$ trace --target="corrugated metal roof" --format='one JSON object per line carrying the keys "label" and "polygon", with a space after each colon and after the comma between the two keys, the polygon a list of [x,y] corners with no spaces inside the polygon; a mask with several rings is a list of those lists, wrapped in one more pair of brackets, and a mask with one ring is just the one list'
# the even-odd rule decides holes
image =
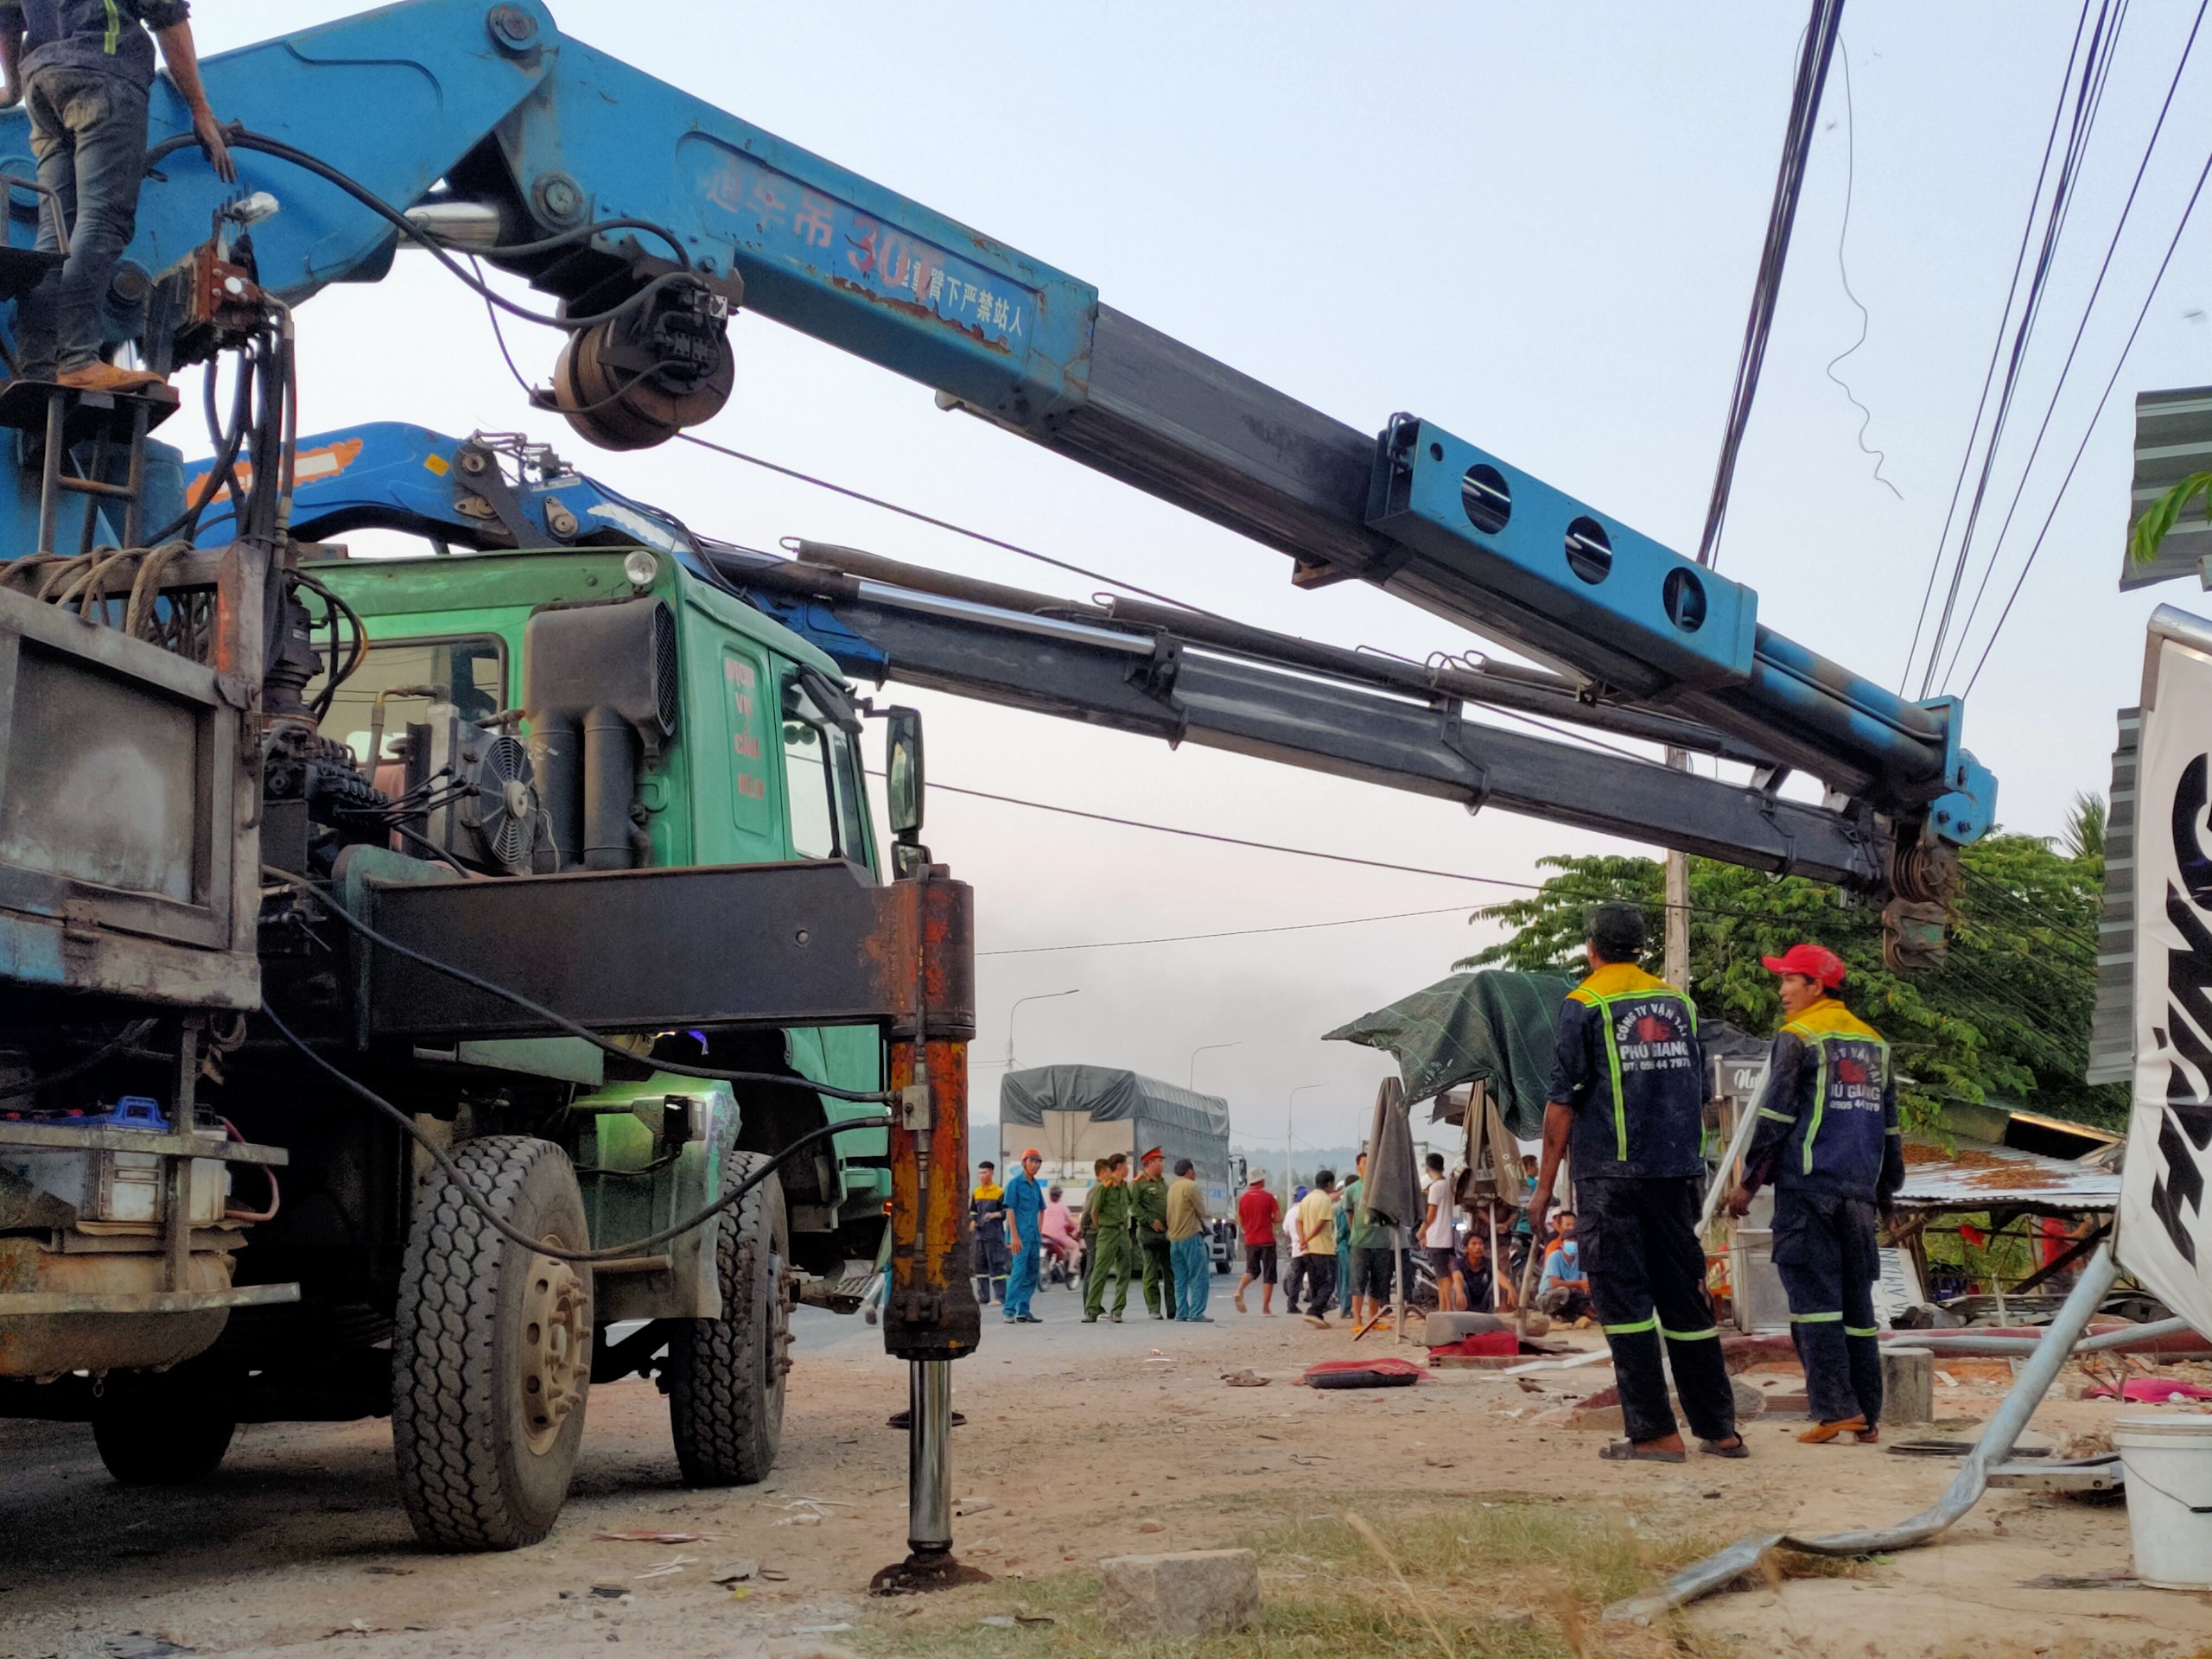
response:
{"label": "corrugated metal roof", "polygon": [[2072,1213],[2116,1211],[2122,1181],[2120,1170],[2001,1147],[1961,1146],[1948,1150],[1933,1143],[1909,1141],[1906,1147],[1907,1175],[1896,1203],[1899,1208],[1923,1213],[1974,1211],[1997,1207]]}
{"label": "corrugated metal roof", "polygon": [[[2212,471],[2212,386],[2139,392],[2137,397],[2134,467],[2128,521],[2129,528],[2154,499],[2191,473]],[[2197,576],[2202,558],[2212,554],[2212,529],[2199,509],[2192,507],[2167,535],[2157,560],[2145,567],[2128,564],[2122,535],[2120,589],[2127,590],[2177,578]]]}
{"label": "corrugated metal roof", "polygon": [[2096,988],[2085,1078],[2089,1084],[2133,1083],[2134,1040],[2133,979],[2135,972],[2133,898],[2138,766],[2141,725],[2139,707],[2119,710],[2117,746],[2113,753],[2106,832],[2105,882],[2098,927]]}

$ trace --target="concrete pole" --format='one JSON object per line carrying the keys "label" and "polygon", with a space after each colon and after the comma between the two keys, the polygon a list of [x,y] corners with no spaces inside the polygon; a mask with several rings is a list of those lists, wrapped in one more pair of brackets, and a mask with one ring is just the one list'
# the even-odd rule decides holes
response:
{"label": "concrete pole", "polygon": [[[1687,992],[1690,989],[1688,884],[1687,854],[1672,849],[1666,854],[1664,870],[1664,942],[1662,977],[1669,983]],[[1671,747],[1666,751],[1666,763],[1675,770],[1690,770],[1688,752]]]}

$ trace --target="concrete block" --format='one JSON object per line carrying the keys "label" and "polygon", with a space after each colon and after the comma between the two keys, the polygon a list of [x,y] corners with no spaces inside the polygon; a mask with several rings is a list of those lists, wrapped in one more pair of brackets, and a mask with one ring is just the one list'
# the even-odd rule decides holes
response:
{"label": "concrete block", "polygon": [[1100,1560],[1102,1613],[1119,1632],[1171,1637],[1220,1635],[1242,1630],[1257,1612],[1260,1602],[1256,1554],[1248,1548],[1120,1556]]}
{"label": "concrete block", "polygon": [[1884,1344],[1881,1352],[1884,1393],[1882,1423],[1902,1425],[1926,1424],[1933,1421],[1934,1353],[1925,1348]]}

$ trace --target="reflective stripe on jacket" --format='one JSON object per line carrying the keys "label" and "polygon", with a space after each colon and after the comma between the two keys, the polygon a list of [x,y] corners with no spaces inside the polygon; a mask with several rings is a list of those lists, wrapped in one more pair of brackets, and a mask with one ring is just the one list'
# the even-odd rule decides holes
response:
{"label": "reflective stripe on jacket", "polygon": [[1834,998],[1823,998],[1783,1027],[1775,1039],[1768,1081],[1758,1109],[1759,1120],[1745,1162],[1746,1183],[1755,1187],[1764,1183],[1873,1201],[1887,1200],[1904,1179],[1902,1145],[1888,1044]]}
{"label": "reflective stripe on jacket", "polygon": [[1590,975],[1563,1002],[1558,1026],[1555,1067],[1548,1099],[1569,1105],[1575,1112],[1569,1148],[1576,1180],[1611,1177],[1676,1178],[1700,1173],[1700,1144],[1707,1085],[1694,1006],[1681,990],[1630,964],[1607,964]]}

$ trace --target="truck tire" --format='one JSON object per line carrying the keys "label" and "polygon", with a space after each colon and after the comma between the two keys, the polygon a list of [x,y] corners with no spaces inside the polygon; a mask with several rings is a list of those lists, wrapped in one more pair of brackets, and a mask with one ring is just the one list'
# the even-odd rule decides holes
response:
{"label": "truck tire", "polygon": [[124,1486],[165,1486],[194,1483],[212,1475],[223,1460],[235,1433],[235,1423],[224,1417],[197,1410],[171,1414],[142,1399],[132,1402],[132,1408],[102,1413],[92,1420],[95,1444],[103,1464],[112,1477]]}
{"label": "truck tire", "polygon": [[[537,1542],[551,1529],[566,1497],[583,1431],[593,1338],[590,1268],[529,1252],[498,1235],[442,1170],[434,1169],[418,1188],[402,1274],[392,1344],[394,1448],[402,1498],[417,1535],[430,1548],[461,1551],[509,1549]],[[567,1156],[553,1143],[523,1135],[492,1135],[464,1143],[452,1155],[471,1187],[518,1231],[575,1250],[589,1246],[579,1186]]]}
{"label": "truck tire", "polygon": [[[676,1320],[665,1366],[671,1433],[683,1480],[693,1487],[754,1484],[768,1475],[779,1451],[789,1365],[789,1313],[782,1283],[789,1249],[785,1204],[779,1177],[771,1175],[721,1218],[715,1240],[724,1310],[721,1320]],[[731,1153],[725,1162],[725,1192],[766,1161],[760,1154]]]}

